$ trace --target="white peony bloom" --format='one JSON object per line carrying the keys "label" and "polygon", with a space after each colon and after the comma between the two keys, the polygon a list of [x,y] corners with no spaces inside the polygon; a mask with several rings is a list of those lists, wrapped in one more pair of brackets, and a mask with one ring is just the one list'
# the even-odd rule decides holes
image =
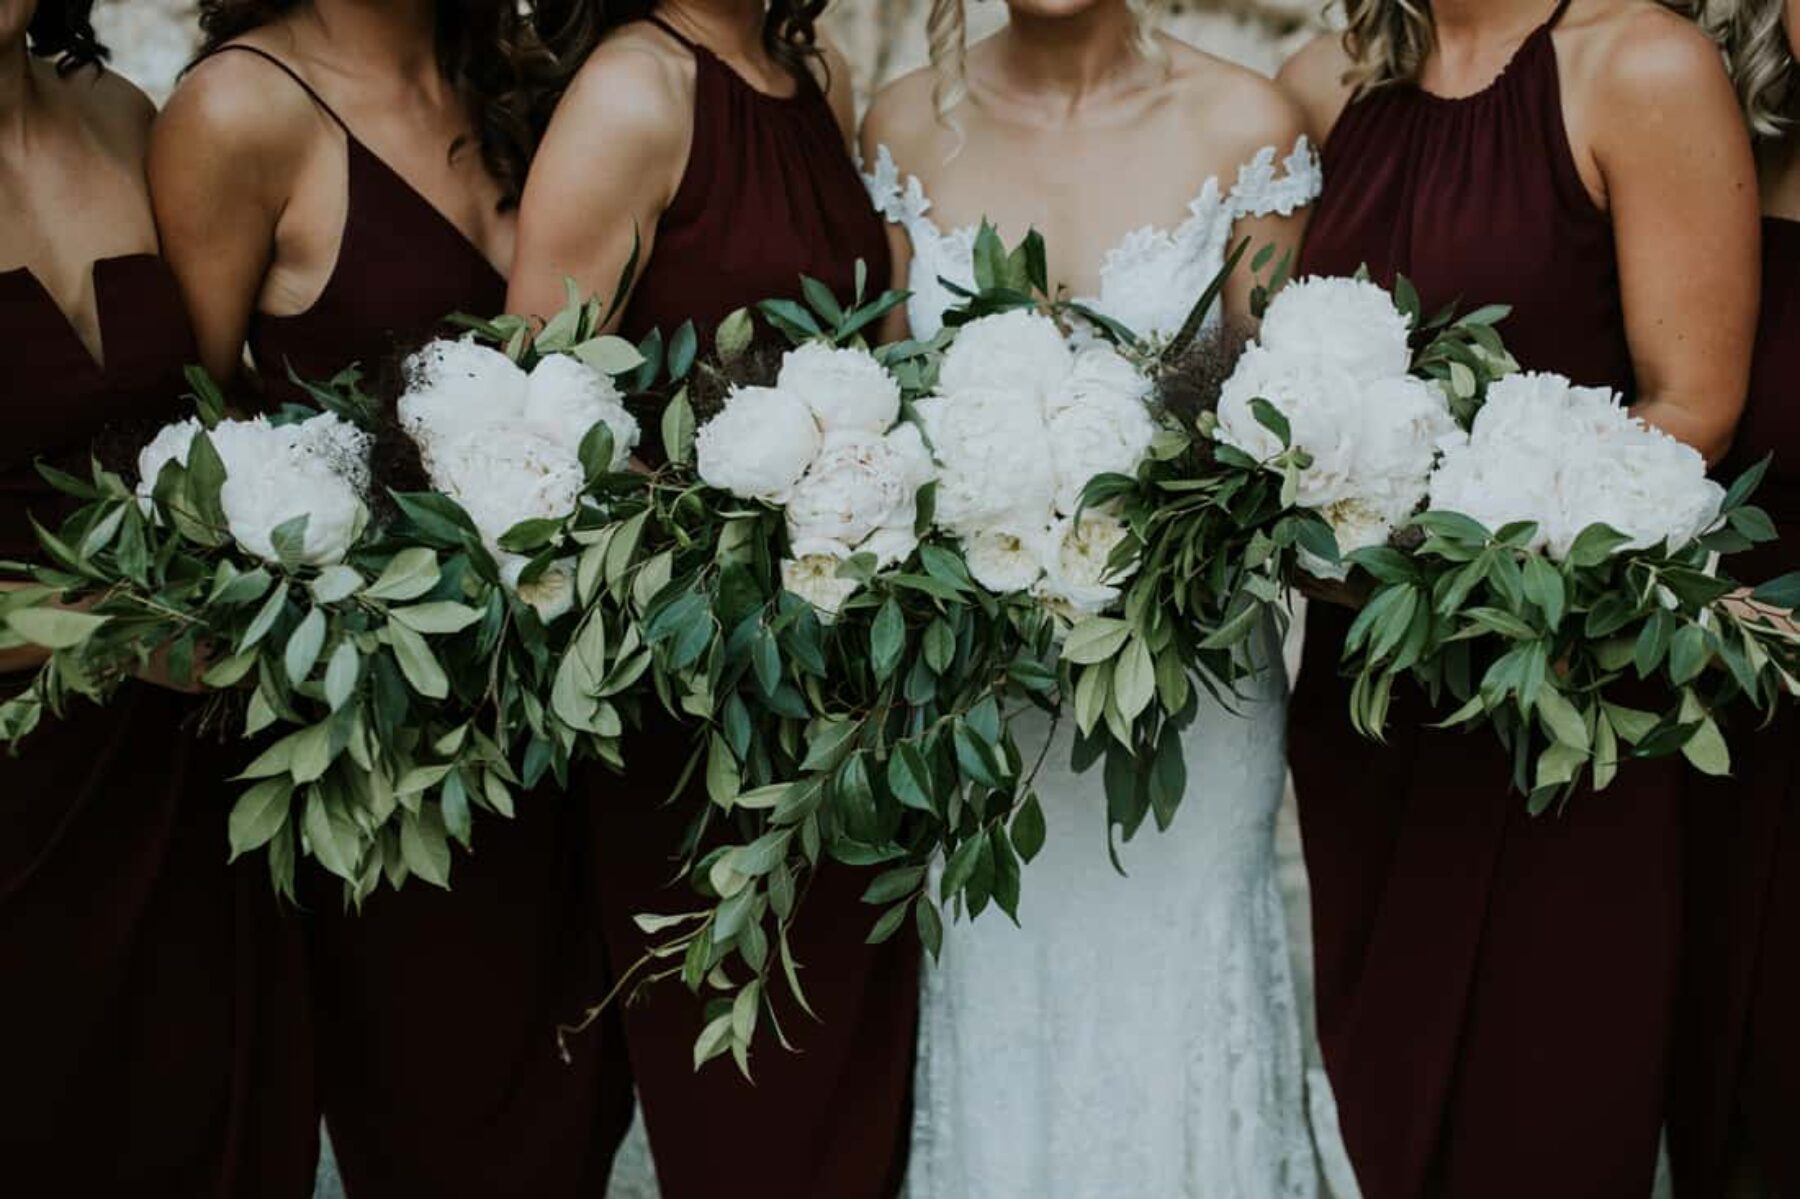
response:
{"label": "white peony bloom", "polygon": [[503,534],[526,519],[569,517],[575,511],[585,480],[575,447],[562,445],[523,427],[481,430],[446,444],[432,446],[424,457],[433,485],[464,508],[491,550]]}
{"label": "white peony bloom", "polygon": [[1043,577],[1045,561],[1050,552],[1052,533],[1048,527],[1039,525],[1016,528],[997,527],[981,529],[964,538],[962,544],[965,562],[974,581],[993,594],[1007,595],[1030,590]]}
{"label": "white peony bloom", "polygon": [[1370,282],[1337,276],[1299,280],[1278,292],[1263,317],[1259,344],[1289,362],[1312,361],[1324,367],[1347,372],[1359,382],[1371,382],[1406,375],[1410,369],[1409,320],[1395,305],[1388,292]]}
{"label": "white peony bloom", "polygon": [[568,355],[556,354],[543,358],[529,375],[523,413],[524,420],[558,441],[577,449],[594,426],[605,423],[612,433],[614,450],[610,468],[616,471],[624,468],[642,436],[637,420],[623,405],[622,396],[611,378]]}
{"label": "white peony bloom", "polygon": [[570,558],[554,561],[534,580],[521,586],[520,579],[530,559],[522,555],[503,553],[498,556],[503,581],[526,603],[534,609],[542,622],[549,624],[574,609],[576,598],[576,559]]}
{"label": "white peony bloom", "polygon": [[809,342],[785,354],[776,387],[805,401],[823,434],[851,430],[881,434],[893,426],[900,413],[901,394],[898,382],[868,351],[851,348],[837,348],[818,342]]}
{"label": "white peony bloom", "polygon": [[1298,503],[1316,509],[1354,494],[1358,441],[1367,432],[1361,408],[1362,388],[1350,373],[1311,362],[1291,361],[1260,346],[1247,350],[1222,388],[1218,408],[1218,439],[1261,461],[1279,456],[1283,448],[1277,435],[1257,420],[1250,401],[1263,398],[1287,419],[1292,444],[1312,456],[1312,465],[1301,473]]}
{"label": "white peony bloom", "polygon": [[795,546],[797,557],[783,560],[781,567],[783,588],[811,604],[827,624],[834,619],[844,604],[860,587],[856,580],[838,577],[838,571],[844,560],[831,548]]}
{"label": "white peony bloom", "polygon": [[947,395],[958,396],[968,391],[1015,390],[1039,399],[1057,389],[1069,374],[1074,359],[1062,333],[1050,318],[1024,310],[1014,310],[973,321],[959,329],[939,368],[939,390]]}
{"label": "white peony bloom", "polygon": [[970,389],[922,399],[914,406],[939,464],[935,517],[938,525],[960,534],[997,526],[1033,523],[1048,517],[1056,491],[1054,458],[1040,403],[1035,397],[1016,388],[1002,389]]}
{"label": "white peony bloom", "polygon": [[272,539],[275,529],[304,514],[307,518],[300,559],[315,567],[342,561],[353,547],[367,522],[368,455],[372,444],[368,436],[329,413],[296,425],[274,426],[261,417],[248,421],[224,421],[209,434],[227,474],[219,498],[231,535],[246,551],[271,562],[280,560]]}
{"label": "white peony bloom", "polygon": [[1532,545],[1560,560],[1583,531],[1594,524],[1606,524],[1630,538],[1624,549],[1644,549],[1665,541],[1676,549],[1705,533],[1717,520],[1725,491],[1707,477],[1700,453],[1630,415],[1614,395],[1602,389],[1575,387],[1559,375],[1531,374],[1508,377],[1490,388],[1487,404],[1478,412],[1468,444],[1448,452],[1431,480],[1431,507],[1465,514],[1494,530],[1513,521],[1533,520],[1540,526]]}
{"label": "white peony bloom", "polygon": [[153,494],[156,481],[163,468],[171,461],[186,464],[193,437],[203,429],[198,419],[191,417],[163,427],[139,453],[137,466],[139,476],[136,491],[142,509],[147,514],[153,511]]}
{"label": "white peony bloom", "polygon": [[827,435],[822,451],[793,490],[785,509],[791,538],[795,541],[825,539],[856,549],[880,530],[900,527],[911,533],[916,513],[916,491],[932,477],[931,463],[915,427],[905,424],[889,435],[847,430]]}
{"label": "white peony bloom", "polygon": [[479,430],[524,420],[528,390],[528,376],[504,354],[467,338],[459,340],[438,339],[408,358],[404,366],[406,390],[396,405],[401,428],[422,445],[432,440],[449,441]]}
{"label": "white peony bloom", "polygon": [[695,444],[698,472],[704,483],[739,497],[784,504],[820,449],[820,435],[810,409],[800,397],[778,388],[744,387],[733,390],[722,411],[699,429]]}
{"label": "white peony bloom", "polygon": [[1128,579],[1130,572],[1109,573],[1108,564],[1113,551],[1128,537],[1128,531],[1119,517],[1101,510],[1085,511],[1079,520],[1063,519],[1053,526],[1045,543],[1044,574],[1035,591],[1059,610],[1083,614],[1100,614],[1121,596],[1120,585]]}
{"label": "white peony bloom", "polygon": [[1112,347],[1096,343],[1077,355],[1073,371],[1046,400],[1047,426],[1055,475],[1055,509],[1064,516],[1073,513],[1087,484],[1098,475],[1110,473],[1134,475],[1153,442],[1157,429],[1147,406],[1151,383]]}

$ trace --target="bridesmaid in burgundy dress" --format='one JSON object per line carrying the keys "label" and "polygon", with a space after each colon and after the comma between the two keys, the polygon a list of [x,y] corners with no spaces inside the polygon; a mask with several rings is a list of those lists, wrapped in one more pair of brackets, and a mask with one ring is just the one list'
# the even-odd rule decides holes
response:
{"label": "bridesmaid in burgundy dress", "polygon": [[[373,368],[394,349],[426,339],[450,312],[500,312],[514,239],[514,203],[535,138],[528,119],[551,63],[510,1],[374,4],[352,0],[202,0],[206,52],[171,101],[152,146],[151,181],[166,248],[194,318],[203,361],[219,378],[234,376],[246,342],[271,396],[284,397],[288,369],[320,377],[357,361]],[[350,1196],[566,1198],[603,1192],[613,1145],[630,1116],[625,1074],[604,1064],[610,1042],[585,1042],[572,1066],[560,1060],[554,1031],[606,983],[599,935],[590,916],[583,809],[548,788],[520,803],[516,819],[478,819],[472,854],[457,857],[448,894],[416,881],[370,896],[360,913],[344,910],[335,879],[309,878],[314,920],[310,963],[323,1110]]]}
{"label": "bridesmaid in burgundy dress", "polygon": [[[1800,765],[1796,761],[1797,724],[1786,708],[1771,727],[1730,729],[1734,778],[1712,779],[1690,774],[1682,825],[1688,871],[1682,1002],[1670,1097],[1669,1140],[1678,1197],[1724,1196],[1760,1174],[1768,1194],[1800,1196],[1800,1032],[1795,1025],[1800,1003]],[[1766,456],[1774,457],[1757,500],[1774,519],[1782,540],[1730,561],[1732,571],[1749,582],[1800,570],[1800,265],[1800,140],[1791,132],[1800,106],[1800,0],[1711,0],[1701,5],[1702,23],[1720,36],[1763,153],[1763,307],[1747,410],[1721,478],[1728,480]]]}
{"label": "bridesmaid in burgundy dress", "polygon": [[[811,53],[813,4],[776,0],[766,14],[759,0],[670,0],[649,13],[643,5],[608,6],[605,37],[575,78],[545,138],[524,199],[509,310],[546,315],[562,306],[564,277],[607,296],[639,237],[642,263],[618,328],[631,338],[693,318],[705,337],[729,311],[765,298],[798,294],[801,273],[828,283],[843,301],[851,297],[859,257],[873,280],[889,279],[888,243],[847,151],[852,119],[848,69],[833,52]],[[691,1046],[702,1024],[694,997],[673,982],[623,1010],[622,1023],[663,1190],[672,1199],[728,1193],[850,1199],[894,1194],[903,1165],[916,1004],[917,942],[864,945],[875,912],[858,901],[865,881],[849,869],[827,869],[816,879],[793,938],[818,1023],[793,1010],[782,1022],[800,1052],[770,1046],[754,1059],[754,1089],[725,1062],[694,1072]],[[690,746],[671,721],[627,741],[627,776],[594,772],[590,780],[606,934],[615,971],[629,969],[647,947],[633,914],[689,903],[684,884],[670,884],[687,825],[704,792],[665,806]]]}
{"label": "bridesmaid in burgundy dress", "polygon": [[[1608,792],[1576,796],[1566,811],[1531,819],[1491,734],[1428,731],[1435,714],[1418,694],[1395,694],[1387,745],[1364,742],[1352,732],[1338,660],[1350,613],[1315,603],[1290,721],[1290,746],[1312,888],[1320,1036],[1350,1155],[1369,1199],[1451,1196],[1644,1196],[1652,1186],[1674,1004],[1681,904],[1676,762],[1628,763]],[[1743,398],[1754,322],[1757,235],[1752,160],[1716,50],[1687,22],[1644,0],[1351,0],[1348,38],[1315,42],[1283,70],[1324,146],[1325,183],[1301,263],[1306,274],[1349,274],[1365,263],[1379,281],[1409,276],[1431,310],[1450,302],[1511,304],[1503,332],[1522,364],[1627,393],[1639,414],[1714,457],[1725,450]]]}
{"label": "bridesmaid in burgundy dress", "polygon": [[[130,683],[104,711],[77,700],[63,719],[50,714],[17,752],[0,755],[0,1101],[0,1191],[13,1195],[149,1195],[300,1199],[310,1193],[317,1130],[300,987],[298,927],[283,917],[260,866],[226,864],[227,791],[216,783],[217,753],[194,740],[197,705],[163,681]],[[34,469],[39,460],[85,475],[91,453],[129,472],[138,446],[163,422],[183,415],[183,370],[195,351],[176,285],[161,260],[142,168],[153,106],[130,84],[106,71],[82,0],[0,3],[0,327],[8,338],[0,378],[8,432],[0,452],[0,558],[35,557],[31,517],[53,527],[65,505]],[[0,650],[0,694],[17,694],[42,658],[34,650]]]}

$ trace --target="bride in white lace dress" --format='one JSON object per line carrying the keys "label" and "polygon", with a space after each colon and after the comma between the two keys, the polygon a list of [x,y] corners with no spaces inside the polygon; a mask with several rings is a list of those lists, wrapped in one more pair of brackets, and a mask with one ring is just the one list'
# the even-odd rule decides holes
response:
{"label": "bride in white lace dress", "polygon": [[[909,1190],[914,1199],[1311,1198],[1319,1174],[1306,1124],[1302,1051],[1283,912],[1274,872],[1274,826],[1283,791],[1285,680],[1272,634],[1259,647],[1264,669],[1229,709],[1206,702],[1185,736],[1189,788],[1173,826],[1122,846],[1123,878],[1108,861],[1106,805],[1100,773],[1074,774],[1066,728],[1038,777],[1050,838],[1026,879],[1018,929],[995,913],[948,928],[940,965],[926,974]],[[1011,242],[1033,226],[1047,236],[1052,281],[1144,335],[1173,334],[1237,237],[1292,246],[1321,178],[1295,111],[1267,80],[1140,28],[1125,0],[1009,0],[1009,26],[963,53],[960,0],[937,0],[932,19],[935,67],[900,80],[877,98],[863,133],[870,189],[892,226],[913,335],[932,336],[953,296],[938,279],[971,284],[973,234],[984,216]],[[1226,292],[1228,313],[1245,316],[1251,280],[1240,276]],[[1051,733],[1042,722],[1019,729],[1024,751]]]}

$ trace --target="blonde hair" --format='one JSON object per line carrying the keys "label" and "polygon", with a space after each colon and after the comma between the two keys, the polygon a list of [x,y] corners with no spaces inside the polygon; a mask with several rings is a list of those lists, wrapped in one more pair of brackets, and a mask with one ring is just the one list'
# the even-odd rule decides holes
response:
{"label": "blonde hair", "polygon": [[1701,27],[1721,45],[1752,131],[1760,137],[1779,137],[1795,123],[1796,98],[1800,98],[1800,64],[1796,64],[1785,27],[1785,0],[1697,0],[1689,6]]}
{"label": "blonde hair", "polygon": [[[966,63],[967,53],[967,23],[965,0],[933,0],[927,19],[927,35],[929,58],[935,77],[932,93],[933,105],[938,121],[961,135],[952,111],[967,97]],[[1156,36],[1156,22],[1164,0],[1127,0],[1134,19],[1133,47],[1148,61],[1166,67],[1168,56]]]}
{"label": "blonde hair", "polygon": [[1435,41],[1435,29],[1428,0],[1343,0],[1345,27],[1342,42],[1353,63],[1348,80],[1361,88],[1375,88],[1417,82]]}

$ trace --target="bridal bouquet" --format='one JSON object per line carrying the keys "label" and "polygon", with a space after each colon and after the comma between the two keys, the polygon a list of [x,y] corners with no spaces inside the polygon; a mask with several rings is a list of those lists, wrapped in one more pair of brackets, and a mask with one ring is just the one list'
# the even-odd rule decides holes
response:
{"label": "bridal bouquet", "polygon": [[228,825],[232,856],[266,848],[276,886],[291,895],[296,858],[310,855],[362,897],[385,877],[396,885],[412,874],[443,885],[450,869],[447,836],[464,835],[470,798],[505,808],[515,776],[497,747],[454,716],[456,698],[477,692],[491,638],[490,591],[463,560],[410,542],[404,521],[383,527],[371,519],[371,436],[330,412],[283,420],[224,420],[217,393],[196,377],[203,416],[166,427],[140,452],[136,485],[95,463],[88,481],[45,470],[52,483],[84,504],[58,531],[39,530],[46,564],[26,569],[35,583],[0,599],[9,641],[52,651],[29,689],[0,708],[0,728],[15,741],[80,697],[104,704],[120,684],[161,657],[171,679],[198,681],[255,742]]}
{"label": "bridal bouquet", "polygon": [[[1383,546],[1357,550],[1348,559],[1377,582],[1351,630],[1345,656],[1357,676],[1352,714],[1363,731],[1379,736],[1395,678],[1410,675],[1434,701],[1447,697],[1461,705],[1444,723],[1489,722],[1513,756],[1515,785],[1537,811],[1570,794],[1585,779],[1601,790],[1615,777],[1621,759],[1683,753],[1698,770],[1723,775],[1730,766],[1716,710],[1739,693],[1766,711],[1800,682],[1800,646],[1791,634],[1726,601],[1739,587],[1715,568],[1716,557],[1774,537],[1770,519],[1747,501],[1762,473],[1755,468],[1726,490],[1710,481],[1700,454],[1630,415],[1617,396],[1552,375],[1520,373],[1492,385],[1467,437],[1453,439],[1428,477],[1429,510],[1412,520],[1425,541],[1406,554]],[[1784,606],[1795,597],[1793,577],[1767,585],[1759,597]]]}

